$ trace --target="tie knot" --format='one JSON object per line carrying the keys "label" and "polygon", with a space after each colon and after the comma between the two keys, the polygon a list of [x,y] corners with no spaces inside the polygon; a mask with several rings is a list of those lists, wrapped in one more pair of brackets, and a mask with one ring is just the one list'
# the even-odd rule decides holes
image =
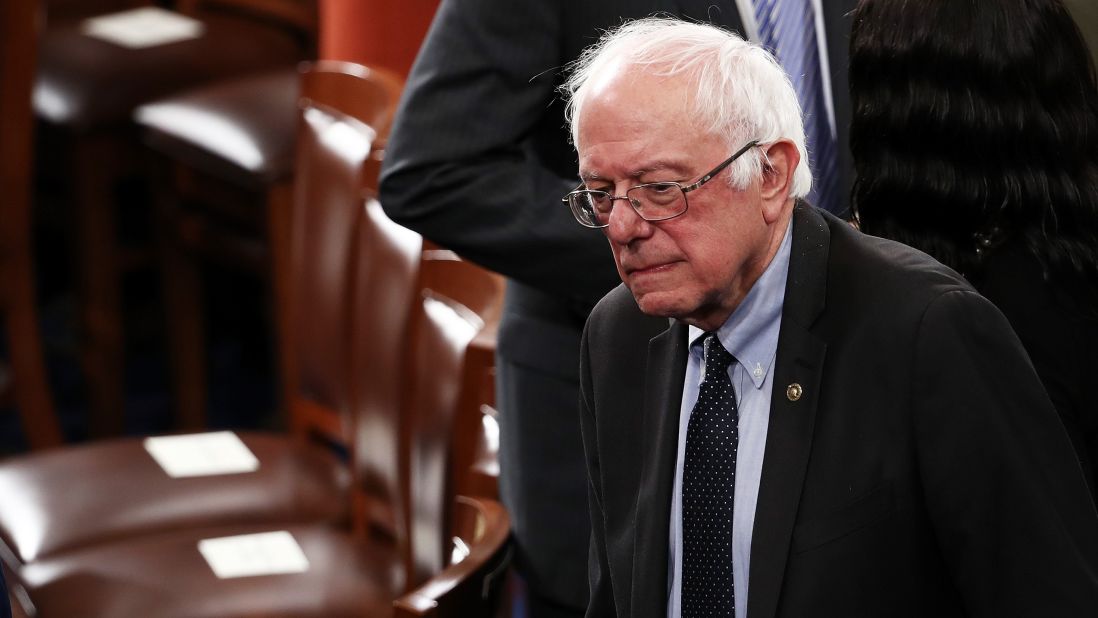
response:
{"label": "tie knot", "polygon": [[710,375],[710,371],[718,370],[726,372],[728,368],[735,359],[724,347],[715,333],[707,333],[703,340],[703,349],[706,375]]}

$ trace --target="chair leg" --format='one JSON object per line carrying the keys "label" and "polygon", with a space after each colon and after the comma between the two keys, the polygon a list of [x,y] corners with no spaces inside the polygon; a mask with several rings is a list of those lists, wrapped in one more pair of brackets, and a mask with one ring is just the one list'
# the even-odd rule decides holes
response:
{"label": "chair leg", "polygon": [[293,347],[292,308],[291,271],[293,267],[291,259],[293,239],[292,224],[292,182],[285,181],[273,186],[269,191],[267,201],[267,214],[270,264],[271,268],[271,284],[274,300],[274,317],[276,328],[278,358],[279,410],[282,418],[295,422],[298,415],[289,413],[288,408],[292,395],[296,390],[296,368]]}
{"label": "chair leg", "polygon": [[57,446],[64,442],[50,393],[41,344],[39,326],[35,304],[35,293],[29,256],[23,250],[9,256],[11,269],[6,273],[10,292],[5,314],[13,377],[14,395],[27,441],[31,449],[38,449]]}
{"label": "chair leg", "polygon": [[184,431],[197,431],[207,427],[207,391],[204,299],[200,258],[187,250],[184,236],[187,232],[182,211],[175,197],[158,192],[157,208],[163,291],[167,325],[167,335],[177,408],[176,427]]}
{"label": "chair leg", "polygon": [[107,136],[94,136],[77,139],[73,150],[76,199],[75,210],[77,233],[78,276],[80,281],[83,336],[81,357],[87,382],[89,406],[88,435],[95,438],[121,434],[124,428],[124,346],[120,308],[121,291],[116,230],[116,210],[115,193],[121,149],[115,140]]}
{"label": "chair leg", "polygon": [[[37,449],[61,445],[63,441],[47,378],[38,319],[32,251],[32,206],[29,161],[23,159],[24,167],[19,166],[20,158],[4,158],[14,164],[2,171],[5,177],[0,180],[5,189],[7,204],[3,211],[4,220],[0,226],[0,250],[6,254],[0,257],[0,303],[0,316],[5,322],[10,356],[14,397],[28,446]],[[8,137],[17,144],[20,137],[29,138],[28,133]]]}

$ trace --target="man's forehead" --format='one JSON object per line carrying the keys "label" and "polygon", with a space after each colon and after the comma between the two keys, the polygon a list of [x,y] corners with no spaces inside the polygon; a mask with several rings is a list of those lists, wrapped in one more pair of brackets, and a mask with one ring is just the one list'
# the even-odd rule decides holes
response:
{"label": "man's forehead", "polygon": [[602,72],[596,79],[576,117],[576,148],[582,151],[587,139],[593,137],[600,141],[608,137],[619,138],[632,134],[659,133],[668,130],[696,133],[692,103],[685,81],[680,78],[646,74],[636,67],[629,67],[623,72]]}
{"label": "man's forehead", "polygon": [[688,80],[684,74],[666,75],[658,66],[638,65],[619,59],[611,62],[591,76],[587,96],[588,102],[616,100],[620,92],[627,92],[634,98],[631,103],[639,105],[663,100],[664,96],[682,97],[687,91]]}

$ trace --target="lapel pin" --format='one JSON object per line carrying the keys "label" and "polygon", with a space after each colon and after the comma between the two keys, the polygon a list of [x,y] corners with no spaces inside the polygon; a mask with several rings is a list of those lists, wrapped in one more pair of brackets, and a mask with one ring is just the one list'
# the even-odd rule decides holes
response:
{"label": "lapel pin", "polygon": [[787,387],[786,391],[786,395],[789,400],[794,402],[798,401],[801,397],[803,393],[802,386],[798,383],[792,383]]}

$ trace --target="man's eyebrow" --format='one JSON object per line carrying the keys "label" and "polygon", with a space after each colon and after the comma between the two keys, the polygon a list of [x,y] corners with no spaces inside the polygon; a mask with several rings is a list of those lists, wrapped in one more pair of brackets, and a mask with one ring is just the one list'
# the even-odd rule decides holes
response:
{"label": "man's eyebrow", "polygon": [[[636,179],[653,172],[668,170],[676,173],[685,175],[690,172],[689,164],[684,162],[666,161],[660,160],[636,169],[628,173],[626,177]],[[581,180],[586,181],[603,180],[604,176],[598,171],[588,171],[580,174]]]}

